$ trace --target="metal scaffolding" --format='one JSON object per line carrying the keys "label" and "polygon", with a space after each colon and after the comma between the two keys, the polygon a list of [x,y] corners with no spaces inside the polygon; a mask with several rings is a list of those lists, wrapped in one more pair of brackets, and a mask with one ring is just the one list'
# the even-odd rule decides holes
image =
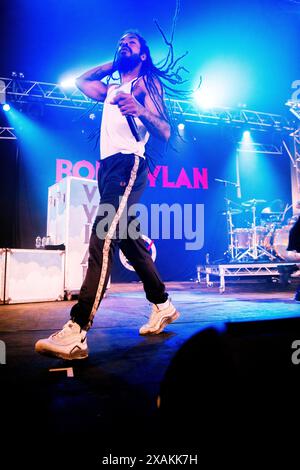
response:
{"label": "metal scaffolding", "polygon": [[293,139],[291,147],[283,140],[283,144],[288,155],[289,155],[291,168],[292,197],[293,211],[294,214],[300,214],[300,205],[298,208],[298,204],[300,201],[300,102],[290,100],[285,104],[290,107],[290,111],[298,120],[298,127],[289,135]]}
{"label": "metal scaffolding", "polygon": [[171,111],[175,115],[179,116],[186,122],[193,122],[201,124],[216,125],[222,124],[237,127],[243,127],[247,126],[247,129],[252,130],[269,131],[270,129],[274,129],[278,131],[289,131],[294,129],[286,118],[280,115],[249,110],[242,108],[236,108],[238,109],[221,107],[208,109],[200,109],[195,101],[175,100],[176,99],[167,100],[166,101]]}
{"label": "metal scaffolding", "polygon": [[238,142],[238,145],[237,152],[246,153],[244,152],[259,154],[259,153],[264,154],[282,155],[283,153],[283,149],[282,145],[270,144],[265,144],[261,143],[251,142],[251,144],[247,145],[243,142]]}
{"label": "metal scaffolding", "polygon": [[236,278],[244,277],[263,276],[280,277],[282,268],[290,266],[295,266],[295,262],[276,261],[278,262],[266,263],[252,263],[230,264],[201,265],[197,266],[197,276],[198,282],[201,282],[201,274],[205,274],[206,283],[207,287],[211,287],[213,284],[212,279],[211,281],[212,276],[220,278],[219,292],[224,293],[226,288],[225,283],[225,279],[229,277]]}
{"label": "metal scaffolding", "polygon": [[[175,117],[179,120],[201,124],[214,125],[218,125],[222,124],[226,126],[241,127],[246,125],[249,130],[254,129],[262,131],[268,131],[272,129],[279,131],[290,131],[295,130],[286,118],[277,114],[254,111],[241,108],[234,109],[222,107],[207,109],[200,109],[195,100],[166,99],[166,104]],[[16,77],[12,78],[0,78],[4,84],[7,101],[11,103],[17,103],[40,102],[47,106],[85,110],[92,106],[93,102],[83,94],[79,90],[75,88],[68,90],[57,84],[35,81],[30,81]],[[96,103],[96,110],[102,110],[102,103]]]}
{"label": "metal scaffolding", "polygon": [[300,200],[300,124],[299,128],[291,134],[293,141],[292,149],[293,155],[287,147],[286,149],[290,157],[291,163],[291,175],[292,189],[292,193],[293,213],[300,213],[300,206],[298,209],[297,204]]}
{"label": "metal scaffolding", "polygon": [[0,78],[0,81],[4,82],[7,102],[14,103],[20,103],[41,102],[45,105],[75,109],[87,109],[91,104],[91,100],[81,93],[78,89],[74,88],[71,90],[65,90],[57,84],[35,81],[31,81],[13,77],[15,78]]}
{"label": "metal scaffolding", "polygon": [[8,127],[0,127],[0,140],[16,140],[17,138],[16,134],[15,136],[14,128]]}

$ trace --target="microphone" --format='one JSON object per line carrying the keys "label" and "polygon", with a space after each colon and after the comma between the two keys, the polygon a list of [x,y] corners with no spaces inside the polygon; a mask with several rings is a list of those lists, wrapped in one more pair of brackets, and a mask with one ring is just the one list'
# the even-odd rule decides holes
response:
{"label": "microphone", "polygon": [[132,134],[135,138],[137,142],[141,141],[141,138],[139,134],[137,125],[135,120],[133,116],[129,115],[127,115],[125,116],[129,126]]}

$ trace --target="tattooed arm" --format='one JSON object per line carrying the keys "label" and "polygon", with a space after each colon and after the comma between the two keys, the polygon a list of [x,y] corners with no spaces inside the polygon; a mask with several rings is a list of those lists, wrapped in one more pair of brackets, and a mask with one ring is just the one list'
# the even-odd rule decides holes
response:
{"label": "tattooed arm", "polygon": [[168,122],[164,119],[161,116],[158,112],[152,100],[148,94],[146,94],[145,99],[144,106],[140,113],[139,118],[143,123],[149,132],[157,137],[158,137],[167,142],[169,140],[171,132],[170,131],[170,126]]}

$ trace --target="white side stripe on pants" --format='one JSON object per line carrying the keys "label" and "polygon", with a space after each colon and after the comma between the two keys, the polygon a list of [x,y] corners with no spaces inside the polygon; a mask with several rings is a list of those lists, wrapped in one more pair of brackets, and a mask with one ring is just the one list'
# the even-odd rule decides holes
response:
{"label": "white side stripe on pants", "polygon": [[89,318],[87,329],[88,330],[91,326],[95,315],[103,292],[106,275],[107,275],[108,265],[109,252],[112,238],[116,230],[117,225],[119,222],[136,179],[136,177],[139,165],[139,161],[140,157],[135,154],[135,159],[133,167],[131,171],[130,178],[127,186],[122,197],[119,207],[112,221],[111,225],[105,238],[103,247],[102,266],[99,282],[95,299]]}

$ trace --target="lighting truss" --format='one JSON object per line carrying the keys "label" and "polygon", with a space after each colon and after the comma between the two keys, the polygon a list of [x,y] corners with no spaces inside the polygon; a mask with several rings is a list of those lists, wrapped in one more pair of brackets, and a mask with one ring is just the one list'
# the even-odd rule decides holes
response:
{"label": "lighting truss", "polygon": [[292,114],[299,120],[300,120],[300,101],[292,100],[290,100],[286,102],[286,105],[289,106],[289,109]]}
{"label": "lighting truss", "polygon": [[0,78],[5,84],[5,88],[7,101],[15,103],[41,102],[48,106],[52,106],[75,109],[86,109],[92,104],[91,100],[84,95],[76,87],[70,90],[64,89],[58,84],[34,81],[30,81],[13,77],[9,79],[5,78]]}
{"label": "lighting truss", "polygon": [[[298,126],[290,135],[293,140],[292,150],[291,151],[283,140],[283,143],[290,158],[291,164],[291,171],[292,191],[293,213],[300,213],[299,201],[300,203],[300,122],[298,122]],[[298,101],[289,100],[286,104],[289,108],[290,112],[300,120],[300,102]]]}
{"label": "lighting truss", "polygon": [[14,132],[14,128],[8,127],[0,127],[0,140],[16,140],[17,138],[17,137]]}
{"label": "lighting truss", "polygon": [[252,142],[250,144],[246,144],[243,142],[239,142],[238,145],[237,151],[239,152],[243,152],[259,154],[259,153],[264,154],[282,155],[283,151],[282,146],[280,145],[271,144],[267,144]]}
{"label": "lighting truss", "polygon": [[[225,125],[236,127],[243,127],[246,125],[249,130],[257,129],[256,130],[266,131],[273,129],[280,131],[290,131],[295,130],[285,117],[280,115],[243,109],[224,108],[200,109],[195,100],[166,99],[166,104],[175,118],[182,119],[186,122],[190,122],[209,125]],[[88,109],[93,106],[93,102],[77,89],[73,88],[69,90],[64,89],[58,84],[34,81],[29,81],[15,77],[13,78],[0,78],[4,82],[7,101],[17,103],[25,103],[35,101],[43,102],[44,105],[57,107],[83,110]],[[97,102],[95,110],[101,110],[103,105]]]}
{"label": "lighting truss", "polygon": [[299,128],[291,134],[293,141],[293,163],[291,164],[292,178],[292,196],[294,208],[294,213],[300,213],[298,205],[300,201],[300,125]]}
{"label": "lighting truss", "polygon": [[181,117],[186,122],[195,122],[200,124],[217,125],[222,124],[235,127],[245,127],[246,124],[248,130],[257,130],[266,131],[273,129],[280,131],[288,131],[293,130],[293,128],[287,119],[280,115],[255,111],[249,110],[242,108],[235,109],[222,107],[206,109],[200,109],[196,102],[191,100],[186,101],[184,100],[166,99],[166,103],[173,114]]}

